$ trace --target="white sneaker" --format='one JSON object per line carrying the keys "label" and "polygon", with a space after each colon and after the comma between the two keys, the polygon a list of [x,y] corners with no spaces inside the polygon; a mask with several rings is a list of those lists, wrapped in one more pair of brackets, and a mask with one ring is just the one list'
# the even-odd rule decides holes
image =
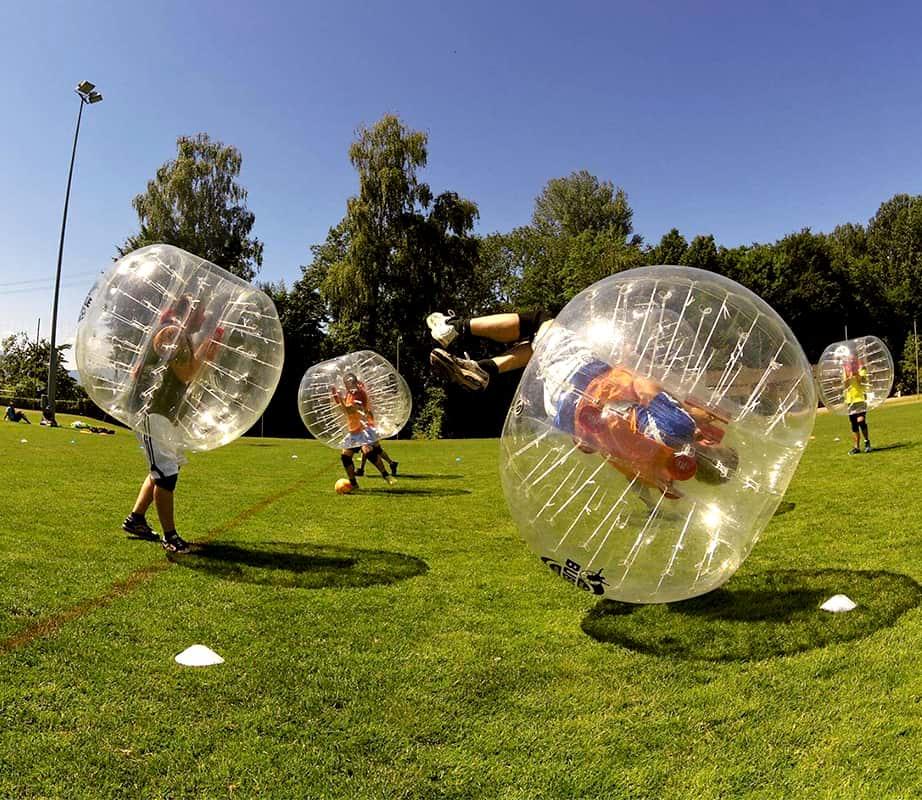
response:
{"label": "white sneaker", "polygon": [[430,352],[430,363],[437,372],[447,379],[471,391],[481,391],[487,388],[490,378],[489,374],[473,359],[456,357],[444,350],[437,348]]}
{"label": "white sneaker", "polygon": [[458,331],[448,322],[455,317],[454,313],[450,309],[448,315],[437,312],[430,314],[426,317],[426,323],[430,330],[432,338],[444,347],[448,347],[458,336]]}

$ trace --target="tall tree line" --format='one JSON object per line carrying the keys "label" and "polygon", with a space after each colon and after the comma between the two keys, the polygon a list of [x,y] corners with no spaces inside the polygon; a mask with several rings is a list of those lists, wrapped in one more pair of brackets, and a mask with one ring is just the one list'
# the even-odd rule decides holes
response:
{"label": "tall tree line", "polygon": [[[437,193],[421,178],[428,161],[428,136],[389,114],[372,125],[359,128],[347,154],[357,174],[357,192],[345,202],[343,217],[330,226],[326,239],[309,247],[310,256],[295,284],[260,284],[275,300],[285,333],[287,357],[281,384],[264,418],[267,435],[301,435],[295,400],[298,383],[307,366],[342,353],[367,347],[396,362],[413,390],[415,410],[409,431],[419,435],[494,435],[499,429],[515,378],[502,379],[483,396],[467,395],[434,381],[427,362],[432,344],[423,321],[429,311],[453,309],[466,316],[539,306],[556,312],[577,293],[600,278],[642,265],[667,263],[691,266],[727,275],[762,296],[787,321],[814,362],[828,343],[848,336],[877,335],[888,344],[898,365],[898,388],[915,391],[915,338],[911,336],[916,310],[922,306],[922,196],[899,194],[885,201],[867,224],[843,223],[828,234],[802,229],[777,241],[727,248],[704,232],[688,240],[677,228],[667,231],[657,243],[646,243],[633,230],[633,214],[625,190],[584,170],[549,180],[536,198],[530,224],[508,231],[479,236],[472,232],[479,213],[475,202],[447,189]],[[263,260],[263,244],[251,234],[255,219],[239,177],[243,158],[237,149],[200,134],[178,138],[176,157],[165,163],[133,202],[141,228],[117,248],[120,254],[152,242],[165,242],[188,249],[251,281],[256,277]],[[4,364],[13,362],[14,343],[9,340]],[[7,368],[5,382],[16,380]]]}

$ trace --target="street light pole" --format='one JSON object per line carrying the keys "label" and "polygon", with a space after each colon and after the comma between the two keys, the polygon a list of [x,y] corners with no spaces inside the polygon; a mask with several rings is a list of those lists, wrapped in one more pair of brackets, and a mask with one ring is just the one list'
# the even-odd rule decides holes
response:
{"label": "street light pole", "polygon": [[83,81],[74,89],[80,99],[80,104],[74,138],[66,191],[56,272],[51,327],[49,367],[47,385],[47,405],[48,415],[51,421],[55,423],[56,369],[57,369],[56,330],[63,251],[65,236],[67,216],[77,144],[84,105],[100,102],[103,98],[101,94],[95,90],[95,85],[87,81]]}

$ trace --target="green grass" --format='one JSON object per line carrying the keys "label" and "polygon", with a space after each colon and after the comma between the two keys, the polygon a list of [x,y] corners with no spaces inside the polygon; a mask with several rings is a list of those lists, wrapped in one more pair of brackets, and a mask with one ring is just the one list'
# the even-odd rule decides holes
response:
{"label": "green grass", "polygon": [[[406,474],[394,491],[367,477],[360,494],[340,498],[331,489],[341,471],[337,453],[307,441],[249,440],[190,459],[176,493],[179,530],[202,545],[198,554],[170,560],[156,544],[128,539],[118,531],[145,469],[132,434],[106,438],[2,423],[0,433],[0,797],[569,798],[914,798],[922,795],[922,589],[922,504],[918,490],[922,404],[875,411],[869,418],[877,453],[849,458],[847,421],[823,415],[786,500],[748,561],[726,588],[687,603],[640,607],[598,602],[545,570],[517,538],[501,493],[496,441],[393,442],[387,445]],[[179,668],[172,656],[194,643],[208,644],[227,660],[219,668]],[[846,592],[861,604],[852,614],[829,615],[816,607],[835,592]]]}

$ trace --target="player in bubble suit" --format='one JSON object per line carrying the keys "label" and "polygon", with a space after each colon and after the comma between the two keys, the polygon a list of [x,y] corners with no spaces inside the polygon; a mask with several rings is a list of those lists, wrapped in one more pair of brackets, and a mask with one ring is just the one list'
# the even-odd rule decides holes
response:
{"label": "player in bubble suit", "polygon": [[[566,331],[551,331],[559,339],[552,344],[560,357],[544,371],[546,412],[557,428],[571,435],[583,452],[596,452],[629,478],[636,478],[642,486],[657,488],[672,500],[682,496],[674,484],[694,478],[709,483],[724,483],[739,465],[735,450],[719,445],[726,431],[717,423],[727,423],[715,411],[689,398],[684,404],[667,393],[657,381],[634,373],[622,365],[610,365],[594,357],[579,339]],[[552,317],[544,309],[467,319],[435,312],[426,321],[433,338],[446,347],[473,336],[513,345],[505,354],[480,361],[458,357],[439,347],[432,351],[430,361],[434,369],[448,379],[470,390],[484,390],[493,376],[524,367],[532,357],[535,342],[551,330]]]}
{"label": "player in bubble suit", "polygon": [[[341,407],[346,416],[349,433],[343,443],[341,458],[346,473],[354,489],[358,487],[357,476],[354,464],[354,455],[361,450],[363,454],[363,475],[365,459],[371,460],[389,485],[397,481],[389,474],[385,465],[373,414],[366,389],[354,373],[349,373],[343,378],[346,392],[343,396],[335,386],[330,387],[334,402]],[[392,467],[396,472],[396,462],[391,461]]]}
{"label": "player in bubble suit", "polygon": [[848,409],[848,414],[852,432],[854,437],[854,447],[848,453],[852,455],[860,453],[860,440],[863,433],[865,443],[864,452],[871,452],[872,448],[869,439],[867,420],[867,393],[866,389],[868,374],[867,368],[861,363],[857,357],[851,356],[843,364],[844,399]]}
{"label": "player in bubble suit", "polygon": [[162,545],[168,551],[182,553],[189,550],[188,543],[177,533],[174,516],[174,494],[181,465],[186,462],[175,430],[187,390],[206,360],[212,358],[223,337],[223,329],[217,328],[211,337],[197,336],[205,319],[204,308],[189,295],[181,295],[172,306],[161,314],[147,353],[135,371],[134,388],[129,402],[132,412],[138,415],[139,429],[136,434],[143,447],[148,462],[149,472],[142,484],[132,511],[123,523],[123,530],[139,538],[159,539],[146,521],[146,511],[154,503],[163,530]]}

